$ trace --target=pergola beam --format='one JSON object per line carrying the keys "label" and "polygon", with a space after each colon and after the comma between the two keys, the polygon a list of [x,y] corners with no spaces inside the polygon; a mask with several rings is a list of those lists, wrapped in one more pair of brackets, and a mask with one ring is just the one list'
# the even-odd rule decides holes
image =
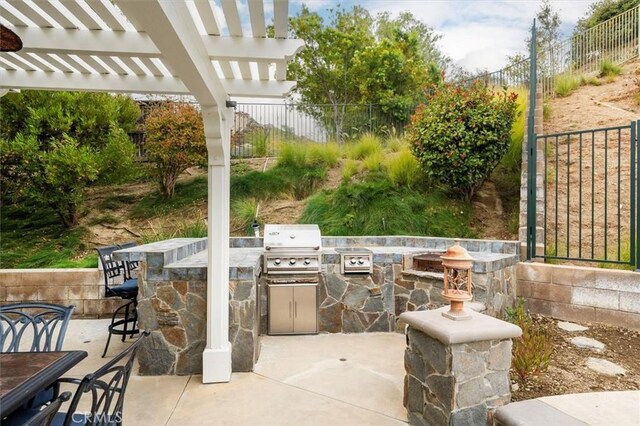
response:
{"label": "pergola beam", "polygon": [[[112,31],[23,27],[10,27],[24,42],[23,52],[48,53],[54,50],[60,54],[139,57],[161,57],[161,53],[147,34],[138,32]],[[248,62],[276,62],[294,56],[303,46],[303,41],[295,39],[284,39],[229,37],[199,35],[208,55],[212,60]]]}
{"label": "pergola beam", "polygon": [[[90,91],[117,93],[129,93],[152,94],[163,93],[173,95],[190,95],[191,93],[179,78],[156,76],[139,76],[104,74],[88,74],[0,69],[0,88],[11,89]],[[295,82],[291,81],[226,80],[222,78],[221,83],[226,93],[232,97],[253,97],[280,98],[288,94],[295,87]]]}

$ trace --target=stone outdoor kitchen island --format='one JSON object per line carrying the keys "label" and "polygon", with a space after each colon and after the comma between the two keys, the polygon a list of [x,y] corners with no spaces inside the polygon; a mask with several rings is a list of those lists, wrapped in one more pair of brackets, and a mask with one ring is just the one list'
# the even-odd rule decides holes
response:
{"label": "stone outdoor kitchen island", "polygon": [[[404,311],[435,309],[448,303],[442,298],[443,274],[420,270],[413,257],[427,253],[438,254],[454,243],[452,239],[424,237],[322,237],[322,265],[317,293],[318,329],[320,333],[403,332],[405,326],[397,320]],[[140,373],[146,375],[185,375],[202,373],[202,355],[206,343],[207,317],[207,240],[182,238],[158,242],[119,251],[114,254],[116,258],[140,262],[138,314],[140,328],[152,331],[139,353]],[[262,238],[231,238],[229,253],[229,340],[231,344],[232,370],[238,372],[252,371],[260,353],[260,335],[265,334],[268,317],[268,299],[262,261],[264,251]],[[460,244],[473,254],[472,274],[475,300],[489,315],[495,315],[515,301],[515,270],[519,257],[518,242],[500,241],[461,240]],[[335,249],[341,247],[366,247],[373,253],[372,273],[347,275],[340,273],[340,258]]]}

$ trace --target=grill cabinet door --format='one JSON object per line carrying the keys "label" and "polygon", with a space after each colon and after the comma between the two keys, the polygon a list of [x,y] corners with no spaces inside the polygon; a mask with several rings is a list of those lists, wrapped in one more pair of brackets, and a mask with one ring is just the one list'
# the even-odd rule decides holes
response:
{"label": "grill cabinet door", "polygon": [[294,308],[293,295],[294,290],[293,287],[284,285],[269,285],[268,304],[269,302],[268,311],[269,334],[281,334],[292,333],[294,330],[293,320],[294,322],[293,312]]}
{"label": "grill cabinet door", "polygon": [[318,331],[317,320],[317,285],[312,285],[310,286],[296,286],[294,289],[294,333],[315,333]]}

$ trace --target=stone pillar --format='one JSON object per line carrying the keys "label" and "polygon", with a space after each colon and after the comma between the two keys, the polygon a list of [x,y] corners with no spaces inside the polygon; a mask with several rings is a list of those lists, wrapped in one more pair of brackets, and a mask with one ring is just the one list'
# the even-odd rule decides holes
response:
{"label": "stone pillar", "polygon": [[510,402],[510,391],[509,370],[511,362],[512,338],[520,336],[522,332],[518,326],[470,310],[471,320],[454,321],[442,316],[442,312],[448,310],[449,306],[435,310],[403,313],[399,319],[407,324],[407,348],[405,352],[405,379],[404,404],[408,411],[409,423],[415,425],[486,425],[491,419],[494,409]]}
{"label": "stone pillar", "polygon": [[[544,254],[544,201],[545,197],[544,176],[544,143],[540,142],[537,147],[536,180],[536,254]],[[527,204],[528,196],[527,191],[528,169],[528,157],[527,153],[528,143],[528,124],[526,118],[528,115],[528,106],[525,118],[524,138],[522,149],[521,185],[520,202],[519,231],[519,240],[521,244],[520,256],[523,261],[526,257],[527,213]],[[542,85],[538,85],[536,93],[536,107],[534,113],[534,130],[537,135],[543,134],[543,98]]]}

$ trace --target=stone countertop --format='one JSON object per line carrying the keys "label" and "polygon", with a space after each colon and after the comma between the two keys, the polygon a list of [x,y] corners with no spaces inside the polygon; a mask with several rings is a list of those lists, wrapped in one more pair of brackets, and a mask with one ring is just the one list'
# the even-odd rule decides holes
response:
{"label": "stone countertop", "polygon": [[[261,257],[263,252],[263,248],[230,248],[229,271],[229,278],[233,280],[251,280],[255,275],[259,275],[261,271]],[[206,249],[176,262],[164,266],[168,272],[170,279],[181,279],[206,280],[208,256],[208,250]]]}
{"label": "stone countertop", "polygon": [[[147,265],[147,278],[152,279],[171,279],[206,280],[207,256],[207,238],[180,238],[157,242],[116,251],[113,256],[118,260],[139,261],[145,261]],[[263,252],[263,247],[236,247],[230,248],[230,280],[250,280],[261,273],[261,259]],[[374,264],[403,264],[404,256],[422,253],[444,251],[444,247],[418,247],[407,245],[370,246],[362,247],[372,251]],[[474,258],[473,271],[477,273],[485,273],[494,271],[514,265],[519,261],[518,255],[499,252],[480,252],[471,250],[470,254]],[[341,261],[335,246],[325,246],[322,251],[322,263],[326,265],[337,264]]]}
{"label": "stone countertop", "polygon": [[[373,263],[397,263],[402,264],[404,255],[413,255],[426,253],[441,252],[445,250],[441,249],[401,246],[388,246],[384,247],[375,246],[371,247],[361,247],[370,250],[373,254]],[[519,255],[506,253],[478,252],[474,252],[470,251],[469,253],[474,259],[473,268],[473,272],[480,273],[490,272],[514,265],[519,262]],[[339,256],[334,247],[323,247],[323,264],[338,264],[340,260]]]}

